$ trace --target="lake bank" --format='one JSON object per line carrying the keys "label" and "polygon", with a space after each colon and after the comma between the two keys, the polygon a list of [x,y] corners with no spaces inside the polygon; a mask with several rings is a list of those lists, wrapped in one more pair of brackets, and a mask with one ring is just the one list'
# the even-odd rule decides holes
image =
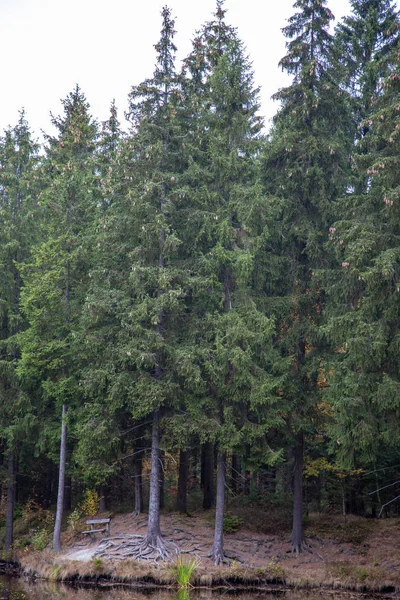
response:
{"label": "lake bank", "polygon": [[[162,529],[164,537],[178,545],[187,562],[194,558],[197,563],[190,583],[196,587],[233,589],[238,590],[279,588],[288,589],[348,590],[360,592],[394,594],[400,592],[400,521],[396,519],[375,520],[350,517],[331,516],[327,519],[318,517],[309,520],[306,531],[308,550],[298,556],[291,553],[287,533],[255,531],[241,524],[237,531],[225,535],[226,564],[215,568],[208,556],[212,543],[212,524],[203,513],[190,516],[173,513],[162,515]],[[161,587],[176,587],[176,554],[166,563],[153,564],[149,561],[138,561],[128,557],[123,560],[107,560],[106,556],[96,556],[101,539],[94,540],[78,531],[63,533],[63,553],[54,553],[48,549],[36,551],[27,546],[15,552],[15,558],[21,566],[21,573],[33,578],[64,582],[103,585],[120,584],[138,588]],[[146,529],[146,518],[122,514],[112,516],[111,539],[143,535]]]}

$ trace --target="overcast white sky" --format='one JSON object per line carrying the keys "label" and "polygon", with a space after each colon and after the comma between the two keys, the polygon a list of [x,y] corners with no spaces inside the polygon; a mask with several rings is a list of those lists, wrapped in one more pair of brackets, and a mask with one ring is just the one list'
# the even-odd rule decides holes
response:
{"label": "overcast white sky", "polygon": [[[101,121],[108,118],[110,102],[115,97],[121,122],[127,105],[127,96],[131,86],[152,75],[155,59],[154,45],[159,37],[161,23],[160,10],[166,4],[171,8],[176,19],[178,60],[188,54],[195,31],[210,18],[215,9],[215,0],[0,0],[0,44],[2,92],[0,96],[0,130],[17,121],[19,109],[24,106],[32,129],[38,137],[41,129],[51,132],[49,113],[59,114],[63,111],[60,102],[78,82],[89,101],[93,116]],[[256,84],[261,86],[262,113],[266,118],[266,125],[278,107],[270,99],[271,95],[289,81],[277,66],[285,51],[285,42],[281,30],[293,12],[293,0],[226,0],[227,22],[237,27],[254,66]],[[337,19],[349,12],[349,0],[330,0],[328,4]]]}

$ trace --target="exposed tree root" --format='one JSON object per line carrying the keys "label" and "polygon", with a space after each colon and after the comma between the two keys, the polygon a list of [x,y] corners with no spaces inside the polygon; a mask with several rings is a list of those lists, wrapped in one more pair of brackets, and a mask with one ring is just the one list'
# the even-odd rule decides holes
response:
{"label": "exposed tree root", "polygon": [[215,567],[223,564],[228,564],[229,562],[222,551],[219,549],[212,549],[212,550],[208,555],[208,557],[212,559],[214,563]]}
{"label": "exposed tree root", "polygon": [[296,544],[295,545],[292,541],[291,544],[292,544],[291,549],[286,552],[291,553],[298,555],[301,553],[306,552],[315,555],[322,560],[323,560],[321,556],[314,550],[313,549],[311,545],[309,544],[304,540],[303,539],[300,543]]}
{"label": "exposed tree root", "polygon": [[146,536],[136,535],[126,535],[122,534],[111,538],[105,538],[101,540],[94,556],[100,558],[112,561],[117,561],[126,559],[130,559],[155,563],[159,561],[169,561],[175,556],[179,554],[179,548],[174,542],[165,540],[159,536],[155,538],[150,539]]}

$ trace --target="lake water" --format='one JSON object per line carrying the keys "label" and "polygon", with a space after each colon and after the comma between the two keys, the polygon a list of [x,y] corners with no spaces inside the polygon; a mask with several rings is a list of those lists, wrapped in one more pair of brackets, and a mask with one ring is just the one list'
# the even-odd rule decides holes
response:
{"label": "lake water", "polygon": [[0,576],[0,600],[234,600],[259,600],[264,599],[277,600],[278,596],[282,600],[349,600],[358,596],[354,594],[348,594],[332,593],[322,594],[315,592],[296,592],[290,591],[286,592],[278,591],[270,592],[266,591],[250,593],[234,593],[228,590],[222,592],[214,591],[210,589],[192,590],[188,593],[165,590],[149,590],[142,592],[122,587],[103,588],[73,587],[57,583],[39,581],[35,583],[23,578],[9,578]]}

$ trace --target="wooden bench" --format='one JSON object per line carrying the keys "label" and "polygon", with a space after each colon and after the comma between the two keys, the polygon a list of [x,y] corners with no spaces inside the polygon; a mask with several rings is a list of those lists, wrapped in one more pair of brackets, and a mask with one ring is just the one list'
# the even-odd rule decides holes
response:
{"label": "wooden bench", "polygon": [[107,518],[105,519],[91,519],[86,521],[86,524],[90,526],[90,529],[82,532],[84,534],[89,534],[87,535],[95,534],[101,532],[106,532],[109,537],[110,535],[110,528],[111,518]]}

